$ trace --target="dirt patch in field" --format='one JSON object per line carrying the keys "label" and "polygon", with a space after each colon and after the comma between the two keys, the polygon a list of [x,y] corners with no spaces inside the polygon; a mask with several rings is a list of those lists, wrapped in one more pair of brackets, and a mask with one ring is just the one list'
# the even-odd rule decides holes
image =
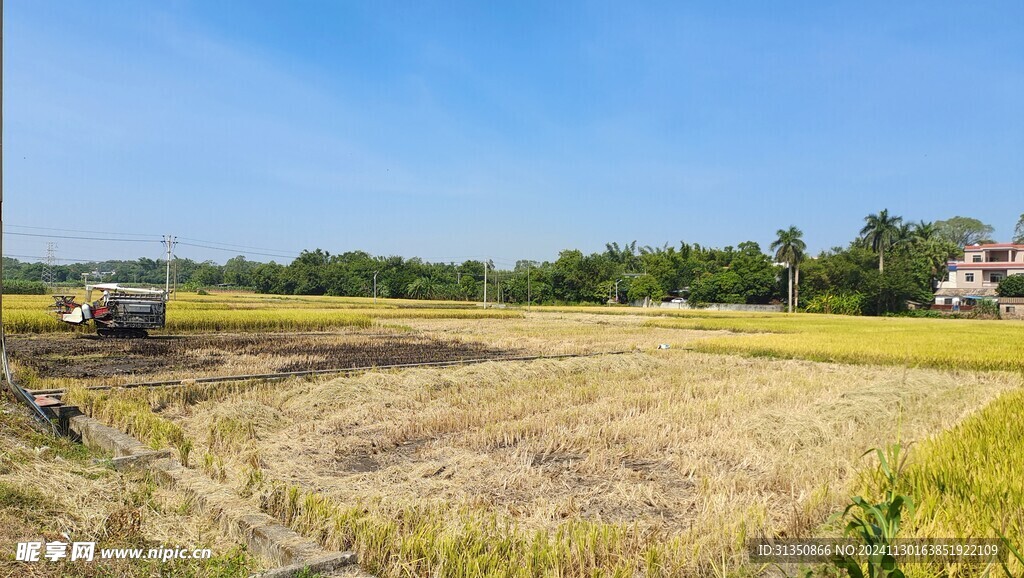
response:
{"label": "dirt patch in field", "polygon": [[227,370],[241,373],[284,372],[499,357],[523,354],[518,350],[501,349],[454,338],[436,338],[420,335],[392,334],[224,334],[215,335],[158,336],[145,339],[105,339],[94,336],[13,337],[8,339],[8,349],[18,366],[40,378],[101,378],[131,375],[147,375],[188,372],[191,377],[220,374]]}

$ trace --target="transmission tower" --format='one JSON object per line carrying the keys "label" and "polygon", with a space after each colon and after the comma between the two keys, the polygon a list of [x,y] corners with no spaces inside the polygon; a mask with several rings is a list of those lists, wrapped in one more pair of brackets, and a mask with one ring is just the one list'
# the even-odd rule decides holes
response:
{"label": "transmission tower", "polygon": [[47,245],[46,256],[44,266],[42,273],[42,282],[48,287],[52,286],[55,282],[55,273],[54,268],[56,265],[56,243],[52,242],[48,242]]}

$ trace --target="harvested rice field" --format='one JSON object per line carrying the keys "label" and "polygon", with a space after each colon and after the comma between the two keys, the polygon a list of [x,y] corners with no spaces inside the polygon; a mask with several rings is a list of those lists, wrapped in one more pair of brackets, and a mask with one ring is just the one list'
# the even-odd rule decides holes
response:
{"label": "harvested rice field", "polygon": [[410,332],[374,332],[266,334],[246,333],[164,335],[141,339],[106,339],[91,335],[19,336],[8,339],[8,351],[21,379],[39,388],[79,379],[100,380],[104,383],[121,383],[143,378],[150,379],[181,376],[184,371],[191,377],[201,377],[330,369],[516,356],[525,353],[518,349],[499,349],[453,337],[434,338]]}
{"label": "harvested rice field", "polygon": [[[644,312],[533,308],[502,317],[432,316],[442,308],[427,308],[431,315],[409,315],[399,323],[317,332],[180,333],[137,342],[100,340],[78,335],[26,335],[10,339],[17,369],[41,385],[67,388],[66,401],[156,447],[170,447],[184,462],[327,549],[357,551],[362,569],[378,576],[779,576],[799,569],[750,563],[745,542],[756,537],[839,536],[843,529],[831,519],[856,495],[879,496],[877,461],[864,452],[898,441],[913,444],[902,487],[922,507],[904,523],[904,536],[994,538],[996,527],[1014,542],[1024,536],[1021,510],[1004,506],[1006,498],[1020,500],[1021,436],[993,439],[1014,424],[1024,380],[1013,364],[992,366],[973,353],[937,348],[934,320],[874,320],[798,315],[738,315],[652,316]],[[88,390],[85,385],[183,377],[428,362],[465,358],[492,360],[474,365],[363,371],[353,374],[132,389]],[[1000,343],[1020,327],[1011,323],[943,321],[942,330]],[[917,565],[907,569],[907,576],[972,576],[979,569]],[[916,357],[857,354],[884,350],[885,342]],[[510,356],[574,355],[582,357],[517,361]],[[74,358],[86,369],[60,369]],[[999,450],[979,460],[981,447]],[[1019,342],[1001,345],[1012,354]]]}
{"label": "harvested rice field", "polygon": [[[745,535],[807,535],[844,504],[846,490],[855,482],[863,449],[881,445],[901,434],[912,440],[928,437],[1022,382],[1017,376],[982,374],[954,377],[931,371],[892,372],[791,361],[754,360],[668,351],[657,355],[635,354],[588,359],[487,364],[448,370],[429,369],[341,378],[277,389],[256,389],[163,410],[164,417],[180,425],[187,436],[224,459],[229,483],[241,486],[258,477],[250,491],[299,530],[317,534],[330,545],[357,548],[369,570],[382,575],[432,574],[437,568],[462,563],[459,576],[481,560],[447,560],[438,552],[424,552],[425,543],[450,542],[464,553],[496,543],[507,544],[503,557],[492,561],[484,573],[509,571],[513,575],[588,575],[600,571],[665,575],[714,575],[708,557],[711,552],[727,573],[742,573]],[[294,491],[299,512],[289,516],[287,498]],[[302,514],[315,504],[324,509],[323,519]],[[399,524],[381,545],[376,533]],[[305,419],[311,406],[319,415],[316,424]]]}

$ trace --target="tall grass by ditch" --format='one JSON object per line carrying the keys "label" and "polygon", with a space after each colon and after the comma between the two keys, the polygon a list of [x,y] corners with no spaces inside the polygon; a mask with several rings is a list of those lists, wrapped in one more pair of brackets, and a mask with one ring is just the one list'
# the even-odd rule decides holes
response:
{"label": "tall grass by ditch", "polygon": [[[392,508],[384,504],[342,504],[320,493],[306,491],[297,486],[274,482],[265,485],[258,497],[265,510],[299,533],[314,538],[328,548],[355,551],[365,569],[381,577],[430,576],[438,578],[476,578],[480,577],[527,578],[539,576],[555,576],[563,578],[636,577],[664,578],[691,575],[695,566],[707,568],[700,575],[752,575],[727,569],[707,559],[681,535],[670,537],[638,525],[604,523],[586,520],[569,520],[550,530],[527,531],[518,528],[514,522],[489,512],[468,508],[437,507],[430,504]],[[735,546],[737,553],[743,549],[743,536],[738,536]]]}
{"label": "tall grass by ditch", "polygon": [[63,398],[65,404],[79,407],[84,413],[130,434],[155,449],[169,446],[178,449],[183,461],[187,461],[187,454],[191,448],[191,442],[186,437],[183,429],[175,423],[162,417],[153,411],[153,407],[145,397],[136,395],[120,396],[109,391],[87,390],[79,384],[68,388]]}

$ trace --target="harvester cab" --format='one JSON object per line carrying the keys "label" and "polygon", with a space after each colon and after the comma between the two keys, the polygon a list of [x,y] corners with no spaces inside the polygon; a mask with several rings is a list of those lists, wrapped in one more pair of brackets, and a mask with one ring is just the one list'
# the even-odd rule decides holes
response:
{"label": "harvester cab", "polygon": [[[66,295],[54,295],[53,312],[60,321],[74,325],[87,324],[90,320],[95,323],[99,336],[106,337],[140,338],[148,336],[147,330],[164,328],[167,296],[164,290],[123,287],[115,283],[106,283],[86,286],[85,298],[82,303],[76,302],[75,297]],[[102,291],[102,296],[93,302],[92,298],[95,290]]]}

